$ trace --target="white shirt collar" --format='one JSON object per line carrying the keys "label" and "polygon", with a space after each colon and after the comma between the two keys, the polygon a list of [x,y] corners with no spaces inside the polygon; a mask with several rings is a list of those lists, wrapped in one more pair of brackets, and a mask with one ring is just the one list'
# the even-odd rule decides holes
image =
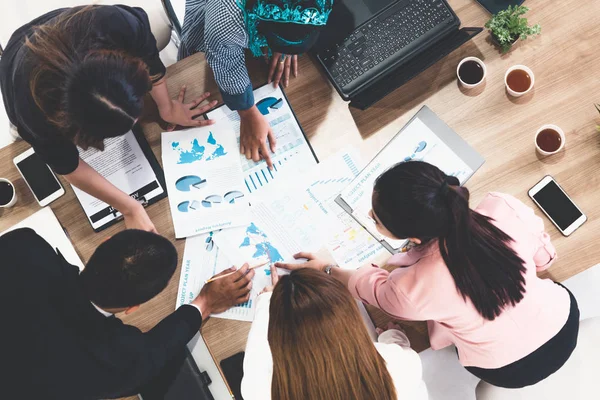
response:
{"label": "white shirt collar", "polygon": [[96,305],[92,302],[90,302],[96,309],[99,312],[106,317],[110,317],[114,315],[113,314],[102,309]]}

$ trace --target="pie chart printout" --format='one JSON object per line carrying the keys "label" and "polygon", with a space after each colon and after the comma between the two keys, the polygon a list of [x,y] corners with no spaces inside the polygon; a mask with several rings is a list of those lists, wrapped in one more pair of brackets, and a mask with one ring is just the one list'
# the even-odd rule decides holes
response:
{"label": "pie chart printout", "polygon": [[195,189],[201,189],[207,185],[207,181],[195,175],[188,175],[180,178],[176,181],[175,185],[177,190],[184,192],[188,192]]}

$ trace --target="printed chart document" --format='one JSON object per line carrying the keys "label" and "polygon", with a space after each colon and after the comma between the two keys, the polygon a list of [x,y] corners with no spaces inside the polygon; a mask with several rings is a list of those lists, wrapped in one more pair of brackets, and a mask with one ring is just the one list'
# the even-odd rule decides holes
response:
{"label": "printed chart document", "polygon": [[[274,88],[272,84],[268,84],[254,91],[256,106],[269,123],[277,140],[276,153],[270,155],[274,165],[273,169],[269,169],[265,161],[256,162],[246,159],[245,155],[240,155],[240,159],[244,173],[244,182],[248,193],[255,193],[263,190],[287,172],[299,169],[305,169],[317,163],[316,157],[282,90],[278,87]],[[216,126],[226,122],[235,131],[238,147],[240,140],[240,119],[237,112],[231,110],[226,106],[222,106],[208,113],[207,117],[217,121]]]}
{"label": "printed chart document", "polygon": [[[150,204],[165,197],[166,193],[159,180],[156,169],[160,168],[144,139],[144,143],[148,148],[150,154],[144,152],[138,140],[132,131],[122,136],[106,139],[104,143],[104,152],[91,147],[87,150],[79,149],[81,159],[119,189],[136,199],[145,205]],[[74,191],[80,203],[94,230],[98,231],[117,221],[121,217],[121,213],[102,201],[73,186]],[[154,169],[151,164],[148,155],[152,158],[155,164]]]}
{"label": "printed chart document", "polygon": [[228,126],[223,124],[216,124],[212,126],[195,128],[179,131],[162,133],[162,156],[167,188],[176,237],[181,238],[246,224],[248,220],[248,203],[239,153],[234,134]]}
{"label": "printed chart document", "polygon": [[11,231],[22,228],[30,228],[43,238],[54,248],[59,250],[67,262],[78,267],[78,268],[83,271],[84,265],[74,248],[67,235],[50,207],[45,207],[5,231],[0,233],[0,236]]}
{"label": "printed chart document", "polygon": [[428,162],[438,167],[447,174],[456,176],[463,185],[484,162],[483,158],[460,137],[453,131],[428,108],[424,106],[407,124],[379,153],[341,193],[335,201],[360,224],[364,227],[389,251],[394,253],[400,250],[406,240],[393,240],[380,235],[368,214],[371,208],[371,201],[374,183],[377,177],[389,168],[400,162],[407,162],[416,160]]}
{"label": "printed chart document", "polygon": [[335,195],[348,185],[359,171],[354,152],[343,151],[305,172],[296,174],[293,181],[276,183],[260,194],[260,200],[253,201],[251,209],[251,220],[246,226],[223,230],[214,235],[214,240],[219,249],[234,265],[240,266],[247,261],[251,266],[265,263],[269,264],[256,269],[250,301],[239,308],[247,308],[248,318],[254,317],[253,301],[264,287],[271,284],[270,267],[272,263],[293,261],[293,255],[301,251],[315,252],[321,249],[324,243],[331,241],[335,249],[332,253],[337,260],[345,260],[339,265],[349,268],[358,268],[361,257],[366,260],[379,255],[386,250],[361,227],[349,226],[356,231],[353,236],[347,233],[349,227],[346,222],[338,219],[337,213],[344,212],[334,203]]}
{"label": "printed chart document", "polygon": [[[205,281],[225,270],[229,268],[233,265],[229,261],[214,243],[212,233],[208,233],[191,237],[186,239],[176,305],[176,309],[182,305],[191,303],[197,296],[203,288]],[[254,311],[252,307],[252,299],[250,301],[230,309],[220,314],[213,314],[212,317],[248,321],[253,321]]]}

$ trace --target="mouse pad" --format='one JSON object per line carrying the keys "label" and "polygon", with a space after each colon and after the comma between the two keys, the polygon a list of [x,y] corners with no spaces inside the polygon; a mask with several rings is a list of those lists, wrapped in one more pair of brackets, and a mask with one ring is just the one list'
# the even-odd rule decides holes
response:
{"label": "mouse pad", "polygon": [[477,2],[483,6],[486,10],[492,14],[496,14],[500,11],[504,10],[510,6],[515,5],[519,5],[523,4],[524,0],[477,0]]}

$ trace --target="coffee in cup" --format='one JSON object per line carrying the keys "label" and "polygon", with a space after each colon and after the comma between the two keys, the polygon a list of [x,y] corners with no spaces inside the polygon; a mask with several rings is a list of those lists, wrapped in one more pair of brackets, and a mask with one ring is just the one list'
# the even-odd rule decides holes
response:
{"label": "coffee in cup", "polygon": [[537,132],[535,138],[535,143],[537,151],[542,155],[546,156],[558,153],[565,145],[565,134],[557,125],[543,125]]}
{"label": "coffee in cup", "polygon": [[17,198],[15,189],[13,185],[9,180],[0,177],[0,207],[5,207],[7,208],[13,206],[16,202]]}
{"label": "coffee in cup", "polygon": [[515,65],[507,70],[505,77],[505,85],[508,93],[514,97],[519,97],[529,93],[534,86],[535,78],[532,70],[524,65]]}
{"label": "coffee in cup", "polygon": [[457,67],[457,76],[462,86],[468,89],[474,88],[480,85],[484,81],[487,72],[486,67],[482,60],[476,57],[467,57],[462,60]]}

